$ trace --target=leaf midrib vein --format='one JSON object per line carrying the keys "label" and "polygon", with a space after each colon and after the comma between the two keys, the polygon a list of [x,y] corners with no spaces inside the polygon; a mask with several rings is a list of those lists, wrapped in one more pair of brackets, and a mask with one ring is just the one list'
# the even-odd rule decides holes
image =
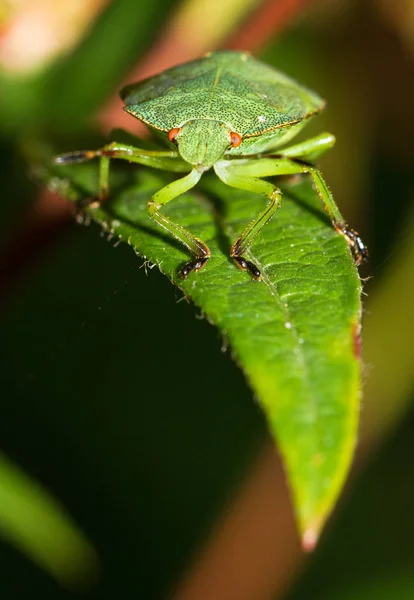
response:
{"label": "leaf midrib vein", "polygon": [[253,254],[251,250],[247,250],[246,255],[257,265],[261,272],[261,277],[262,281],[267,287],[271,295],[275,300],[280,308],[286,322],[291,323],[291,328],[289,329],[294,341],[295,350],[294,354],[297,360],[297,363],[303,374],[303,379],[310,399],[312,404],[312,423],[317,424],[316,413],[317,413],[316,408],[317,403],[312,390],[309,371],[306,362],[303,349],[299,341],[299,335],[295,324],[292,318],[288,304],[282,301],[278,291],[277,284],[272,281],[265,272],[264,266],[258,258]]}

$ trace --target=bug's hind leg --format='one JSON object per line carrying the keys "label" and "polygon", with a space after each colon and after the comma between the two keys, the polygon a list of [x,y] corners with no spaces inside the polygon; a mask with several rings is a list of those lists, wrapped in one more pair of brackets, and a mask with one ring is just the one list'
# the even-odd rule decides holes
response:
{"label": "bug's hind leg", "polygon": [[[240,159],[240,161],[227,162],[222,168],[216,168],[217,175],[230,185],[237,187],[243,186],[234,185],[231,181],[252,179],[256,177],[268,177],[280,175],[309,174],[312,178],[317,192],[327,212],[335,230],[344,237],[358,266],[365,262],[368,258],[368,250],[358,233],[347,225],[319,169],[310,164],[288,158],[275,158],[270,155],[266,155],[258,159]],[[260,193],[259,187],[246,187],[246,189]],[[230,178],[221,176],[221,172],[231,174]],[[262,184],[268,183],[257,179]],[[306,150],[309,151],[309,145]]]}
{"label": "bug's hind leg", "polygon": [[344,237],[351,251],[353,257],[357,266],[359,266],[368,260],[369,256],[368,249],[357,232],[349,227],[341,214],[327,185],[320,171],[316,167],[303,165],[302,172],[309,173],[313,179],[317,192],[321,199],[335,229],[339,233]]}
{"label": "bug's hind leg", "polygon": [[312,138],[305,140],[294,145],[283,148],[278,153],[282,157],[301,160],[307,162],[313,162],[334,146],[336,140],[334,135],[329,133],[323,133]]}

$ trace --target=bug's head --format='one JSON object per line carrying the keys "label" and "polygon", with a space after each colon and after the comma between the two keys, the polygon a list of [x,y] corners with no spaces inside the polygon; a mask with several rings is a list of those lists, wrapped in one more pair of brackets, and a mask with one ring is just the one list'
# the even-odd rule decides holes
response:
{"label": "bug's head", "polygon": [[206,119],[198,119],[186,123],[180,127],[172,129],[168,135],[169,139],[177,144],[179,153],[183,159],[199,171],[203,172],[207,170],[223,157],[224,153],[232,146],[241,142],[241,137],[233,133],[228,126],[220,122]]}

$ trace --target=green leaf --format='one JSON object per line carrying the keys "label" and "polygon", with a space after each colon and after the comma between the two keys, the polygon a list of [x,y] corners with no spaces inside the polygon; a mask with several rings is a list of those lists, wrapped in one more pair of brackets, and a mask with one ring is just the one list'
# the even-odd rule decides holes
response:
{"label": "green leaf", "polygon": [[[354,262],[344,239],[336,233],[326,218],[310,182],[303,177],[284,184],[284,204],[271,222],[264,229],[251,248],[250,257],[260,267],[264,281],[254,282],[247,273],[240,271],[228,257],[230,245],[245,226],[263,206],[263,199],[256,195],[228,188],[212,175],[206,174],[195,191],[177,199],[163,209],[170,218],[188,228],[210,246],[212,256],[207,266],[184,281],[177,276],[177,269],[189,259],[185,250],[149,219],[146,209],[146,200],[171,178],[163,173],[125,165],[112,171],[112,199],[102,206],[88,211],[89,215],[104,227],[111,239],[118,238],[128,242],[138,254],[159,267],[220,329],[227,340],[268,418],[269,426],[277,441],[286,466],[304,549],[311,549],[340,492],[349,468],[355,444],[359,411],[360,379],[357,332],[359,325],[361,284]],[[97,194],[97,165],[89,163],[67,167],[44,166],[36,173],[52,188],[73,201]],[[200,362],[207,360],[199,347]]]}
{"label": "green leaf", "polygon": [[0,454],[0,535],[18,548],[62,583],[71,588],[80,588],[97,578],[98,560],[93,548],[66,512],[39,484],[32,480],[21,470]]}

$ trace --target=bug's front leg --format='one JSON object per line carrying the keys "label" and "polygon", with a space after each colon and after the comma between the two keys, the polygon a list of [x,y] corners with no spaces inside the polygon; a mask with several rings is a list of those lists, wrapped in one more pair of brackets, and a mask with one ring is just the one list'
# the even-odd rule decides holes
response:
{"label": "bug's front leg", "polygon": [[261,275],[259,268],[244,256],[247,250],[264,226],[272,217],[281,204],[282,200],[282,193],[276,186],[268,182],[255,177],[250,177],[234,173],[231,167],[223,167],[216,165],[215,170],[220,179],[225,183],[230,186],[263,195],[270,200],[266,207],[255,219],[250,222],[242,233],[231,246],[230,255],[239,268],[249,271],[252,276],[256,279],[260,279]]}
{"label": "bug's front leg", "polygon": [[168,231],[177,239],[194,255],[194,259],[185,264],[178,273],[185,279],[190,272],[200,270],[206,263],[210,255],[210,251],[207,245],[201,240],[192,235],[190,232],[183,227],[173,222],[162,213],[160,209],[167,203],[194,187],[201,177],[201,173],[194,168],[188,175],[169,184],[153,195],[147,202],[148,215],[157,222],[162,227]]}
{"label": "bug's front leg", "polygon": [[109,168],[111,159],[119,159],[169,171],[178,172],[186,172],[190,170],[190,166],[181,159],[176,151],[167,150],[163,151],[142,149],[134,146],[112,142],[99,149],[75,151],[56,156],[54,157],[53,162],[58,165],[67,165],[85,162],[96,158],[100,158],[98,189],[98,194],[96,198],[89,198],[81,201],[78,205],[78,210],[81,210],[89,206],[98,205],[108,198],[109,194]]}

